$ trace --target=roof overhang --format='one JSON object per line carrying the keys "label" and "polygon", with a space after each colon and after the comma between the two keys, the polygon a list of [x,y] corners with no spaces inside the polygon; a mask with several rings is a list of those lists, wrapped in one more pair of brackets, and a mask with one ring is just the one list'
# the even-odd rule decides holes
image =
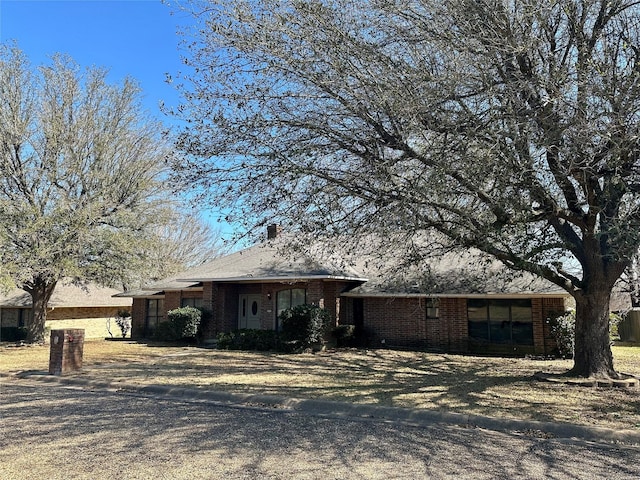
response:
{"label": "roof overhang", "polygon": [[175,281],[184,282],[188,282],[192,283],[197,282],[228,283],[276,283],[291,284],[316,280],[333,281],[350,281],[367,282],[367,278],[343,276],[337,275],[302,275],[298,276],[270,276],[250,277],[246,276],[238,277],[216,277],[208,278],[186,279],[178,279]]}
{"label": "roof overhang", "polygon": [[569,298],[570,294],[557,292],[549,293],[530,292],[522,293],[491,293],[455,294],[441,293],[437,294],[417,293],[401,293],[379,292],[360,293],[358,292],[345,292],[341,294],[342,297],[363,298],[369,298],[373,297],[378,298],[489,298],[512,299],[517,299],[537,297],[552,298]]}

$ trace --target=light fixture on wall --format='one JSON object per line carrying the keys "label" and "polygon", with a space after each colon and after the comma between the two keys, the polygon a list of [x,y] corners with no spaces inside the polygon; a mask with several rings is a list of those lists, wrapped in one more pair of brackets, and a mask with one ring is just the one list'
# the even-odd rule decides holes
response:
{"label": "light fixture on wall", "polygon": [[267,295],[267,299],[270,300],[271,300],[272,296],[271,292],[268,292]]}

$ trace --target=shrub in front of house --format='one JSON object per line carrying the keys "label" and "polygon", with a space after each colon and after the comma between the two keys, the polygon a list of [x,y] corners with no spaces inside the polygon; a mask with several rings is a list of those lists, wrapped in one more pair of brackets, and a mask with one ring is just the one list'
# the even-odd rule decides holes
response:
{"label": "shrub in front of house", "polygon": [[575,331],[575,311],[569,311],[548,319],[551,333],[556,343],[557,353],[561,358],[572,358],[574,353]]}
{"label": "shrub in front of house", "polygon": [[356,342],[356,329],[354,325],[339,325],[332,330],[332,336],[335,338],[337,347],[350,347],[355,346]]}
{"label": "shrub in front of house", "polygon": [[271,351],[278,350],[280,342],[277,332],[270,330],[241,329],[232,332],[224,333],[219,333],[217,337],[217,348],[227,350]]}
{"label": "shrub in front of house", "polygon": [[115,318],[115,322],[120,330],[122,338],[125,338],[131,329],[131,313],[127,310],[119,310]]}
{"label": "shrub in front of house", "polygon": [[306,304],[293,307],[282,312],[279,317],[281,328],[281,338],[283,342],[288,344],[294,349],[317,348],[325,343],[331,324],[331,316],[327,310],[318,306]]}
{"label": "shrub in front of house", "polygon": [[155,340],[170,341],[195,340],[198,332],[202,314],[201,310],[193,307],[184,307],[172,310],[167,312],[167,321],[159,323],[154,335]]}
{"label": "shrub in front of house", "polygon": [[0,341],[5,342],[15,342],[25,340],[27,337],[27,329],[24,327],[2,327],[0,330]]}

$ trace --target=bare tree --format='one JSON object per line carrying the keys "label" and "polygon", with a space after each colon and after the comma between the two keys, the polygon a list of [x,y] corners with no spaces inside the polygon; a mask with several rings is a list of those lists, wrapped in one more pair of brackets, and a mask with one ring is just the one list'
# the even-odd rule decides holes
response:
{"label": "bare tree", "polygon": [[530,271],[562,287],[575,298],[577,311],[574,375],[616,377],[609,341],[608,313],[611,290],[640,244],[638,149],[640,109],[639,8],[632,0],[357,0],[224,0],[212,2],[193,1],[188,5],[200,21],[186,62],[193,68],[180,87],[185,103],[175,112],[189,121],[178,142],[185,156],[176,166],[176,178],[209,192],[214,202],[237,213],[235,218],[255,223],[279,215],[314,231],[361,234],[402,230],[419,236],[433,228],[463,247],[477,247],[517,271]]}
{"label": "bare tree", "polygon": [[217,257],[225,251],[221,233],[217,231],[206,221],[194,212],[186,212],[177,206],[169,222],[163,225],[159,225],[154,229],[155,241],[152,249],[148,254],[151,260],[149,268],[144,272],[143,283],[159,280],[193,267],[200,265]]}
{"label": "bare tree", "polygon": [[107,85],[105,71],[97,69],[82,70],[66,56],[53,56],[52,63],[33,70],[23,53],[14,45],[0,45],[0,197],[0,275],[4,282],[17,285],[32,296],[33,314],[27,325],[27,341],[43,341],[47,304],[57,283],[63,279],[71,279],[80,284],[90,280],[109,285],[120,283],[148,267],[146,253],[153,237],[151,228],[167,215],[159,177],[168,152],[160,134],[160,125],[146,118],[139,103],[139,88],[129,79],[118,85]]}

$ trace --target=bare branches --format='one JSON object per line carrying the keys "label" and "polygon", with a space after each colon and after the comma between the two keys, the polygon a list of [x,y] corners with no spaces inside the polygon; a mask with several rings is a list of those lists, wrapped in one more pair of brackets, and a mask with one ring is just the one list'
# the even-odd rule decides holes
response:
{"label": "bare branches", "polygon": [[390,226],[422,233],[426,225],[447,234],[457,242],[482,248],[515,268],[533,271],[571,291],[585,287],[584,278],[553,265],[574,263],[588,273],[598,269],[613,273],[629,261],[627,244],[638,242],[637,236],[621,232],[640,230],[640,219],[636,214],[640,125],[640,77],[637,72],[640,14],[636,2],[588,0],[541,2],[526,0],[479,2],[465,0],[305,1],[259,1],[225,0],[208,9],[199,2],[195,11],[208,11],[202,36],[194,39],[188,61],[194,69],[181,111],[190,124],[182,133],[180,146],[188,160],[182,159],[177,177],[209,195],[226,213],[251,225],[285,217],[302,228],[321,225],[332,231],[376,232]]}

